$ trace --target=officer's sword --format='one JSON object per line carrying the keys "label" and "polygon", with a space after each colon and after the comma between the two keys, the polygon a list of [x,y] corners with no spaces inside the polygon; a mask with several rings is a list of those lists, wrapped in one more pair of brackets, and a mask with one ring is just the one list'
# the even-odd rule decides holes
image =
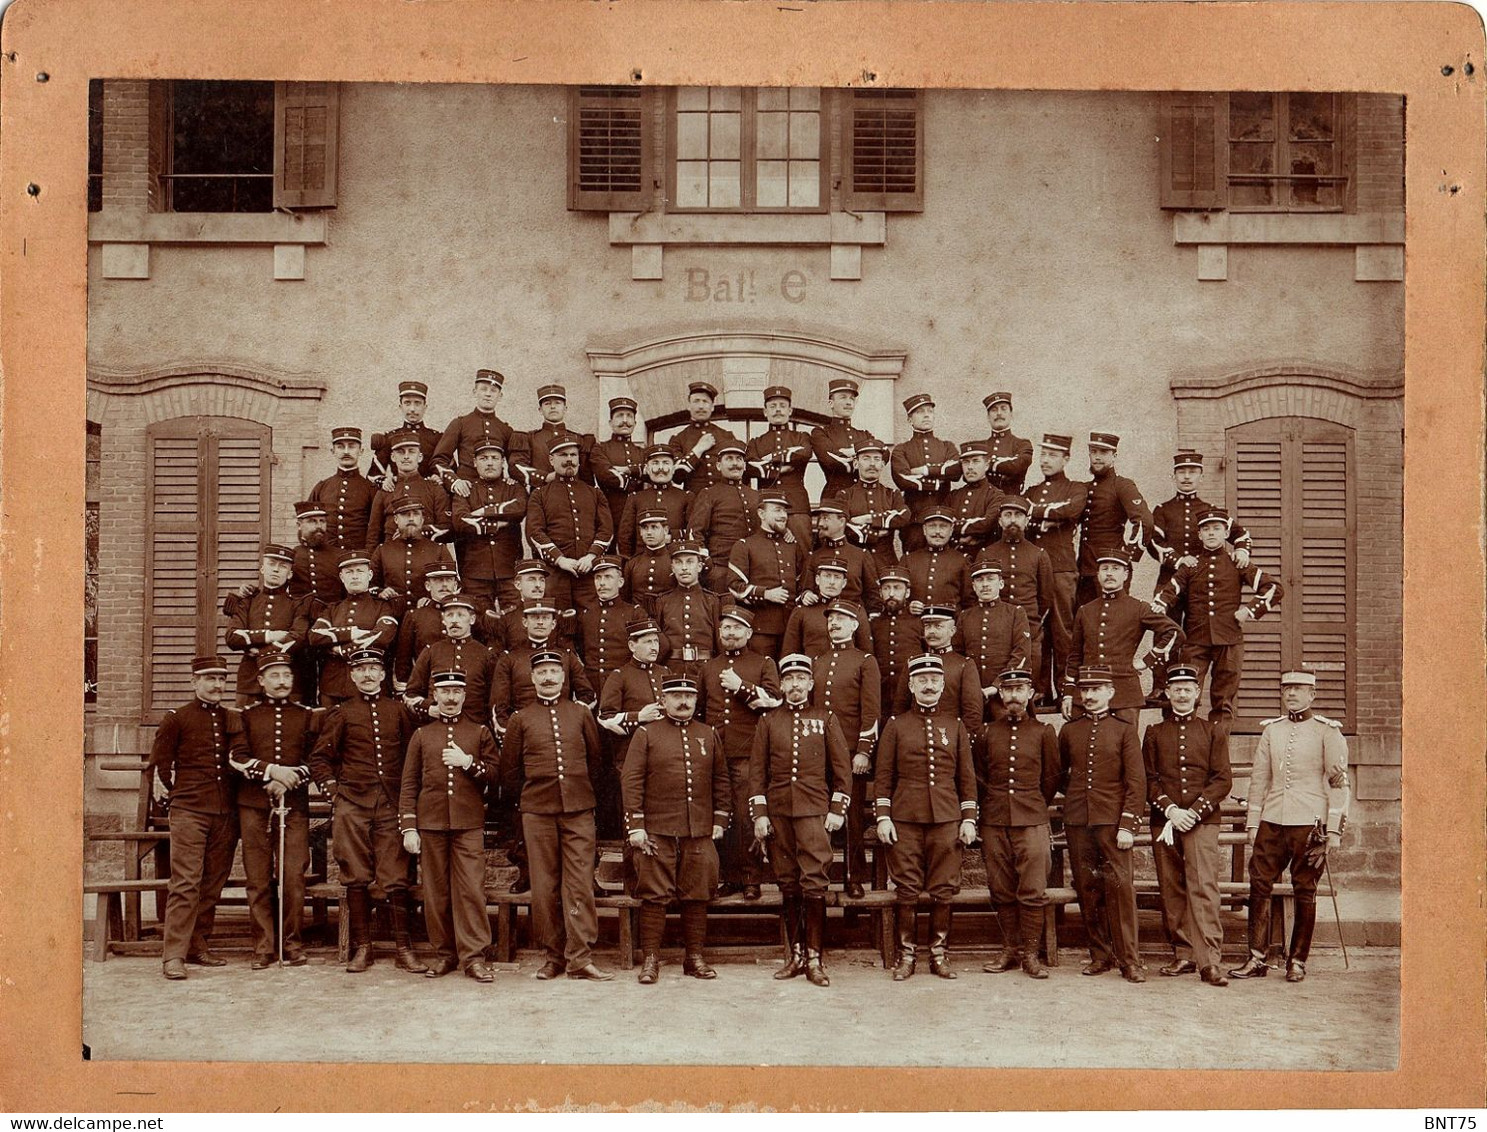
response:
{"label": "officer's sword", "polygon": [[285,896],[285,859],[286,825],[288,813],[287,796],[281,794],[278,803],[271,812],[270,823],[276,815],[278,819],[277,886],[277,963],[281,969],[284,962],[283,953],[284,908]]}
{"label": "officer's sword", "polygon": [[1329,889],[1331,893],[1331,900],[1334,910],[1334,915],[1338,930],[1339,940],[1342,947],[1345,963],[1345,969],[1350,969],[1350,965],[1336,892],[1336,887],[1333,882],[1330,870],[1330,859],[1324,856],[1324,869]]}

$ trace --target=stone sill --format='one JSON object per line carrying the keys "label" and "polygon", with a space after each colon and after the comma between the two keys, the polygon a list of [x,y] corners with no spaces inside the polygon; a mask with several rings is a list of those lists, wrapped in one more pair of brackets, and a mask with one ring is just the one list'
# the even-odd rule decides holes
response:
{"label": "stone sill", "polygon": [[663,278],[663,253],[665,246],[826,246],[830,248],[830,279],[856,280],[861,278],[861,247],[886,244],[886,214],[881,212],[842,212],[795,214],[689,214],[617,212],[609,214],[609,241],[612,246],[630,246],[632,255],[632,280],[659,280]]}
{"label": "stone sill", "polygon": [[1178,212],[1173,214],[1173,243],[1179,246],[1196,246],[1199,281],[1223,281],[1228,279],[1228,251],[1230,246],[1343,246],[1355,249],[1355,282],[1395,282],[1403,280],[1405,227],[1404,214]]}
{"label": "stone sill", "polygon": [[326,240],[326,217],[320,213],[146,213],[101,211],[89,217],[89,242],[100,244],[132,244],[323,245]]}

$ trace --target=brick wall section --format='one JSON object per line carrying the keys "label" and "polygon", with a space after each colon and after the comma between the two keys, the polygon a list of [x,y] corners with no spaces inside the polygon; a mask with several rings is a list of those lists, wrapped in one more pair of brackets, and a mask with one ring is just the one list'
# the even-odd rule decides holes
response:
{"label": "brick wall section", "polygon": [[1404,209],[1404,101],[1401,96],[1378,93],[1360,93],[1356,96],[1356,158],[1355,162],[1356,206],[1359,212],[1398,211]]}
{"label": "brick wall section", "polygon": [[103,169],[103,201],[105,210],[143,211],[147,209],[150,166],[150,115],[149,82],[142,80],[119,80],[104,82]]}

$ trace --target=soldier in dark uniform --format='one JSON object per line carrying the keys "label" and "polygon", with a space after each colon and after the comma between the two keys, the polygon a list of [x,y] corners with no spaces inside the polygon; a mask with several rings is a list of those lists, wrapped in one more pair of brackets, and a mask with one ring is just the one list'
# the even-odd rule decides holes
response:
{"label": "soldier in dark uniform", "polygon": [[666,513],[658,509],[648,509],[640,512],[638,525],[641,545],[624,564],[624,591],[633,603],[647,611],[648,616],[657,617],[658,599],[675,586],[671,562],[671,529]]}
{"label": "soldier in dark uniform", "polygon": [[[632,397],[622,396],[609,400],[611,434],[610,439],[593,444],[590,454],[590,464],[595,482],[609,505],[615,529],[620,530],[627,500],[644,484],[645,449],[632,438],[637,420],[638,404]],[[621,553],[628,553],[622,546]]]}
{"label": "soldier in dark uniform", "polygon": [[369,522],[369,546],[374,549],[393,537],[397,531],[395,513],[405,500],[413,500],[422,505],[425,525],[421,533],[432,539],[446,540],[451,528],[451,504],[449,494],[436,478],[426,478],[418,472],[420,441],[416,434],[404,432],[388,437],[394,470],[383,482],[383,486],[374,497]]}
{"label": "soldier in dark uniform", "polygon": [[811,660],[801,655],[784,656],[779,664],[783,705],[768,712],[757,725],[751,758],[749,811],[757,841],[772,839],[771,861],[782,896],[781,916],[786,942],[786,964],[773,975],[778,981],[804,974],[813,985],[826,986],[830,983],[821,961],[829,867],[832,860],[830,835],[843,827],[850,800],[851,764],[848,745],[834,713],[808,705],[813,683]]}
{"label": "soldier in dark uniform", "polygon": [[1131,480],[1115,473],[1115,460],[1119,437],[1114,434],[1091,432],[1088,447],[1092,477],[1080,526],[1079,575],[1075,601],[1075,609],[1098,596],[1095,551],[1110,547],[1124,547],[1133,560],[1139,559],[1141,548],[1150,541],[1152,530],[1152,515],[1139,490]]}
{"label": "soldier in dark uniform", "polygon": [[754,633],[749,646],[767,656],[776,655],[793,604],[800,590],[805,544],[788,540],[789,500],[783,492],[771,488],[760,495],[757,511],[757,529],[734,544],[729,554],[729,591],[735,601],[753,609],[755,613]]}
{"label": "soldier in dark uniform", "polygon": [[529,497],[525,533],[538,558],[556,568],[547,595],[562,607],[587,608],[596,600],[590,575],[596,559],[606,552],[615,534],[609,508],[597,489],[578,478],[580,444],[572,433],[554,441],[548,453],[554,467],[554,479],[536,486]]}
{"label": "soldier in dark uniform", "polygon": [[353,427],[337,427],[332,430],[332,448],[337,466],[334,474],[316,484],[309,494],[309,500],[325,510],[327,517],[327,535],[329,544],[341,550],[359,549],[368,546],[371,511],[377,488],[361,471],[360,464],[362,450],[361,429]]}
{"label": "soldier in dark uniform", "polygon": [[490,729],[464,717],[464,674],[457,671],[441,671],[432,676],[434,706],[429,722],[418,729],[408,743],[400,790],[399,821],[405,851],[420,856],[426,929],[434,957],[425,974],[431,978],[442,977],[460,966],[471,979],[487,984],[495,979],[483,956],[491,941],[484,886],[485,860],[483,848],[484,792],[498,774],[498,754]]}
{"label": "soldier in dark uniform", "polygon": [[656,615],[674,668],[686,674],[695,675],[703,662],[710,658],[715,647],[716,632],[722,607],[718,597],[699,583],[705,552],[696,541],[688,540],[672,544],[671,563],[675,585],[656,600]]}
{"label": "soldier in dark uniform", "polygon": [[[1279,581],[1256,566],[1238,564],[1238,551],[1228,550],[1229,515],[1222,509],[1212,508],[1197,521],[1201,545],[1190,564],[1185,561],[1153,601],[1153,609],[1166,610],[1184,606],[1186,614],[1185,639],[1182,654],[1184,664],[1195,666],[1200,684],[1212,672],[1209,719],[1227,732],[1231,724],[1242,668],[1245,623],[1258,620],[1274,609],[1285,592]],[[1242,603],[1243,587],[1248,585],[1255,596],[1247,603]]]}
{"label": "soldier in dark uniform", "polygon": [[911,513],[909,522],[902,532],[905,555],[922,547],[926,541],[921,526],[931,511],[943,512],[954,483],[961,478],[958,449],[955,445],[934,435],[935,403],[928,393],[920,393],[907,398],[903,403],[913,434],[909,440],[894,447],[890,467],[894,481],[902,491]]}
{"label": "soldier in dark uniform", "polygon": [[496,657],[488,648],[473,638],[473,626],[476,613],[475,604],[465,597],[452,597],[440,608],[445,635],[427,646],[415,661],[404,694],[404,703],[414,710],[425,709],[432,689],[432,677],[437,672],[458,671],[465,675],[463,701],[464,719],[491,727],[491,693]]}
{"label": "soldier in dark uniform", "polygon": [[559,657],[569,697],[580,703],[590,705],[597,703],[597,694],[588,679],[582,662],[575,652],[559,639],[555,631],[556,613],[552,604],[543,599],[534,599],[523,603],[524,633],[518,640],[508,642],[505,650],[495,659],[491,687],[491,698],[498,736],[502,735],[514,711],[533,702],[537,694],[532,668],[535,655],[552,653]]}
{"label": "soldier in dark uniform", "polygon": [[964,483],[950,493],[945,506],[953,521],[952,545],[972,559],[990,542],[1000,536],[998,521],[1005,494],[988,477],[989,460],[987,443],[980,441],[965,441],[958,447]]}
{"label": "soldier in dark uniform", "polygon": [[[947,707],[958,704],[960,715],[970,733],[979,728],[985,715],[985,703],[979,674],[974,665],[967,657],[953,650],[953,641],[957,628],[958,610],[947,606],[926,606],[920,617],[920,631],[925,653],[939,656],[943,667],[944,701]],[[906,670],[895,688],[893,704],[895,714],[911,710],[914,702]]]}
{"label": "soldier in dark uniform", "polygon": [[1033,458],[1033,449],[1030,440],[1013,435],[1011,430],[1013,411],[1012,398],[1010,392],[993,392],[983,400],[991,430],[986,442],[990,463],[989,480],[1006,495],[1020,495]]}
{"label": "soldier in dark uniform", "polygon": [[900,565],[910,578],[910,612],[919,612],[928,605],[945,605],[959,609],[974,600],[969,574],[970,559],[950,545],[954,522],[943,508],[932,506],[925,511],[921,524],[922,540],[919,548],[906,553]]}
{"label": "soldier in dark uniform", "polygon": [[236,777],[228,764],[228,709],[221,706],[229,670],[225,658],[213,656],[193,659],[191,681],[194,698],[182,707],[167,711],[156,731],[148,763],[155,800],[170,806],[171,837],[170,878],[166,893],[163,929],[163,972],[166,979],[186,979],[186,962],[213,967],[226,965],[208,950],[218,900],[229,875],[239,838]]}
{"label": "soldier in dark uniform", "polygon": [[388,602],[400,614],[417,601],[419,585],[425,569],[434,564],[454,565],[448,548],[426,538],[423,533],[426,516],[422,504],[412,497],[405,497],[394,506],[397,536],[372,550],[370,558],[373,574],[373,589],[382,600]]}
{"label": "soldier in dark uniform", "polygon": [[[1199,534],[1200,517],[1215,508],[1198,497],[1197,489],[1203,475],[1203,455],[1195,451],[1183,450],[1173,456],[1173,476],[1178,494],[1154,508],[1152,537],[1146,548],[1160,564],[1154,592],[1160,595],[1180,566],[1196,566],[1203,544]],[[1248,531],[1231,521],[1228,537],[1234,548],[1233,559],[1241,570],[1248,566],[1252,541]],[[1155,668],[1153,672],[1152,706],[1161,706],[1165,677],[1164,668]],[[1167,611],[1187,631],[1186,601],[1180,597],[1178,603]]]}
{"label": "soldier in dark uniform", "polygon": [[908,612],[909,581],[907,575],[894,566],[879,577],[880,610],[870,620],[873,637],[873,652],[881,673],[883,693],[881,703],[887,707],[893,706],[899,684],[906,674],[908,658],[923,651],[921,618]]}
{"label": "soldier in dark uniform", "polygon": [[861,444],[872,439],[871,434],[851,425],[859,393],[859,384],[852,378],[838,377],[828,380],[828,410],[831,421],[812,430],[811,436],[812,449],[825,478],[821,500],[833,499],[845,492],[855,480],[857,467],[856,460]]}
{"label": "soldier in dark uniform", "polygon": [[569,979],[610,980],[614,974],[594,965],[591,953],[598,931],[594,894],[596,844],[592,771],[600,756],[597,724],[589,710],[562,696],[565,661],[560,654],[546,650],[532,656],[530,666],[535,700],[511,715],[501,750],[502,782],[509,791],[520,790],[520,808],[531,873],[533,934],[548,956],[536,978],[548,981],[566,970]]}
{"label": "soldier in dark uniform", "polygon": [[1026,666],[1031,642],[1027,616],[1020,605],[1001,600],[1003,574],[1000,566],[994,562],[982,561],[972,569],[972,583],[978,603],[961,612],[957,620],[957,634],[960,644],[959,650],[974,666],[984,701],[986,719],[998,718],[1005,712],[999,694],[999,675],[1008,669],[1021,669]]}
{"label": "soldier in dark uniform", "polygon": [[1250,846],[1248,917],[1249,959],[1228,975],[1238,978],[1264,977],[1268,969],[1266,950],[1270,936],[1271,896],[1274,884],[1289,866],[1295,901],[1295,919],[1286,959],[1286,982],[1300,982],[1305,978],[1316,913],[1316,888],[1325,868],[1327,853],[1340,847],[1351,801],[1347,746],[1339,722],[1310,710],[1316,691],[1316,674],[1305,670],[1282,673],[1281,696],[1287,715],[1267,720],[1255,753],[1248,794],[1246,831]]}
{"label": "soldier in dark uniform", "polygon": [[844,887],[848,897],[857,898],[864,896],[864,880],[871,880],[866,861],[864,837],[868,802],[868,786],[873,769],[872,755],[882,717],[881,676],[874,654],[855,645],[858,631],[866,619],[860,606],[839,597],[826,606],[827,648],[812,658],[814,679],[811,704],[834,713],[852,750],[852,802],[848,809],[845,834]]}
{"label": "soldier in dark uniform", "polygon": [[454,535],[465,592],[485,609],[511,610],[519,600],[514,581],[515,565],[521,557],[522,525],[527,514],[528,494],[518,485],[503,478],[504,452],[497,441],[482,441],[473,446],[477,478],[471,482],[470,494],[456,498],[451,511]]}
{"label": "soldier in dark uniform", "polygon": [[[275,962],[275,863],[283,875],[282,956],[289,966],[306,964],[300,930],[305,901],[305,872],[308,862],[310,754],[319,726],[319,711],[291,701],[293,674],[289,657],[279,653],[264,653],[258,659],[258,676],[265,698],[229,720],[229,761],[241,776],[237,793],[244,869],[253,943],[252,970],[265,969]],[[276,862],[277,844],[272,822],[285,820],[283,859]],[[287,817],[270,815],[282,799],[288,807]]]}
{"label": "soldier in dark uniform", "polygon": [[514,647],[529,640],[525,608],[527,602],[536,600],[552,606],[554,622],[551,637],[553,644],[571,648],[577,637],[577,612],[571,608],[562,607],[549,599],[551,570],[539,559],[521,559],[515,564],[514,579],[516,599],[500,617],[501,641],[504,646]]}
{"label": "soldier in dark uniform", "polygon": [[899,557],[894,545],[895,531],[903,533],[911,517],[903,493],[881,481],[887,447],[869,437],[860,442],[856,460],[858,478],[836,497],[848,511],[847,530],[850,538],[870,553],[881,572],[895,566]]}
{"label": "soldier in dark uniform", "polygon": [[733,433],[711,422],[718,394],[716,387],[704,381],[694,381],[688,385],[688,409],[691,420],[686,427],[672,438],[670,445],[678,454],[674,475],[684,483],[688,491],[695,497],[721,478],[717,465],[718,445],[724,442],[738,443],[740,456],[744,450],[743,445]]}
{"label": "soldier in dark uniform", "polygon": [[[658,661],[662,643],[659,628],[653,620],[642,616],[631,621],[626,628],[629,658],[607,677],[601,688],[596,719],[601,730],[602,775],[594,784],[596,796],[596,825],[599,835],[605,837],[621,837],[625,827],[619,779],[628,742],[638,725],[659,720],[663,715],[660,696],[660,684],[672,672]],[[627,867],[627,877],[633,875]]]}
{"label": "soldier in dark uniform", "polygon": [[392,606],[369,592],[373,573],[370,559],[360,551],[342,552],[340,563],[341,582],[346,594],[342,600],[326,608],[313,624],[310,634],[311,643],[329,647],[331,654],[324,659],[319,684],[320,706],[328,708],[357,694],[350,681],[344,657],[356,649],[373,647],[385,650],[395,642],[399,621]]}
{"label": "soldier in dark uniform", "polygon": [[592,574],[596,589],[597,602],[586,610],[580,610],[577,617],[578,647],[590,685],[597,690],[602,689],[609,676],[629,659],[628,625],[646,616],[645,611],[639,607],[621,599],[622,577],[622,560],[616,556],[604,555],[597,559]]}
{"label": "soldier in dark uniform", "polygon": [[503,395],[504,377],[495,370],[479,369],[476,374],[474,385],[474,410],[453,419],[443,432],[432,459],[443,483],[454,497],[468,497],[476,475],[474,453],[476,444],[493,441],[499,444],[505,452],[510,453],[513,428],[495,413]]}
{"label": "soldier in dark uniform", "polygon": [[[878,583],[879,567],[876,559],[867,551],[847,539],[847,511],[840,499],[825,500],[814,509],[817,520],[817,537],[814,550],[806,558],[805,580],[814,579],[819,563],[827,559],[840,560],[847,570],[843,589],[839,596],[864,605],[871,614],[878,608]],[[818,591],[807,590],[801,594],[803,605],[812,605],[827,598]]]}
{"label": "soldier in dark uniform", "polygon": [[1114,700],[1107,708],[1118,718],[1135,725],[1145,700],[1136,667],[1140,645],[1149,630],[1153,638],[1152,652],[1164,661],[1177,657],[1184,640],[1181,628],[1158,609],[1131,596],[1126,589],[1132,567],[1126,550],[1116,548],[1090,553],[1097,561],[1099,597],[1077,610],[1062,703],[1063,718],[1072,719],[1078,671],[1089,664],[1109,667],[1115,688]]}
{"label": "soldier in dark uniform", "polygon": [[740,541],[758,529],[759,493],[743,483],[745,447],[742,442],[730,438],[719,443],[713,450],[719,479],[694,494],[688,525],[691,536],[701,542],[708,552],[708,564],[704,583],[709,590],[720,597],[727,597],[734,578],[729,566],[732,549]]}
{"label": "soldier in dark uniform", "polygon": [[666,520],[671,534],[679,538],[687,528],[693,495],[672,482],[676,462],[675,453],[668,445],[660,444],[649,447],[645,452],[644,481],[636,486],[626,501],[618,526],[617,546],[620,554],[627,558],[638,552],[640,546],[639,527],[643,515],[660,513]]}
{"label": "soldier in dark uniform", "polygon": [[[735,814],[745,814],[751,787],[749,779],[754,734],[762,713],[781,704],[778,669],[773,657],[748,648],[756,619],[751,610],[733,605],[722,611],[717,632],[723,650],[700,666],[698,716],[717,731],[722,741]],[[723,845],[722,884],[718,892],[723,895],[741,890],[746,900],[760,899],[761,867],[744,838],[750,833],[741,820],[730,827]]]}
{"label": "soldier in dark uniform", "polygon": [[998,519],[1001,537],[985,549],[977,561],[994,564],[1001,568],[1003,580],[1003,600],[1021,607],[1026,616],[1031,636],[1029,653],[1022,667],[1027,667],[1041,678],[1046,661],[1043,645],[1043,626],[1052,615],[1058,596],[1051,560],[1045,550],[1023,537],[1029,522],[1030,502],[1021,496],[1008,496],[1003,500]]}
{"label": "soldier in dark uniform", "polygon": [[1034,980],[1048,977],[1037,956],[1043,932],[1051,854],[1051,836],[1048,809],[1059,788],[1060,768],[1056,730],[1028,713],[1034,690],[1031,671],[1012,667],[996,677],[1003,713],[987,723],[972,742],[979,787],[980,833],[990,899],[1002,933],[1003,954],[983,966],[984,972],[997,973],[1019,968]]}
{"label": "soldier in dark uniform", "polygon": [[1109,666],[1087,665],[1078,669],[1077,682],[1085,715],[1064,725],[1058,737],[1064,807],[1064,820],[1074,884],[1090,945],[1091,960],[1081,973],[1098,976],[1118,965],[1124,978],[1134,983],[1146,982],[1138,951],[1136,903],[1132,877],[1131,853],[1147,791],[1136,726],[1109,713],[1116,686]]}
{"label": "soldier in dark uniform", "polygon": [[[311,598],[293,598],[287,586],[295,556],[293,549],[276,544],[268,544],[263,549],[260,566],[260,584],[250,597],[242,598],[232,593],[224,603],[224,611],[231,607],[225,638],[227,648],[243,653],[237,676],[237,700],[240,707],[258,699],[262,691],[257,678],[257,659],[267,651],[294,654],[305,645],[310,623]],[[299,667],[295,664],[297,680]]]}
{"label": "soldier in dark uniform", "polygon": [[416,974],[428,971],[411,947],[408,878],[410,861],[398,827],[398,810],[406,748],[418,725],[412,712],[382,692],[385,659],[378,649],[356,650],[349,659],[350,675],[359,695],[330,710],[323,719],[310,761],[311,772],[322,793],[333,801],[332,846],[342,884],[346,885],[346,904],[350,920],[348,973],[365,972],[373,963],[371,928],[371,886],[378,887],[391,911],[397,968]]}
{"label": "soldier in dark uniform", "polygon": [[[829,556],[815,558],[814,575],[815,581],[814,590],[803,592],[797,605],[791,612],[779,648],[780,654],[797,653],[814,656],[829,650],[830,639],[827,627],[827,610],[834,601],[841,599],[860,607],[860,603],[846,595],[849,567],[845,559]],[[870,624],[864,617],[857,626],[852,642],[856,647],[869,654],[874,651]],[[814,599],[812,604],[806,604],[807,598]]]}
{"label": "soldier in dark uniform", "polygon": [[442,435],[441,431],[430,427],[424,423],[427,401],[428,385],[422,381],[408,380],[398,384],[398,398],[403,420],[396,428],[384,434],[373,434],[370,441],[374,462],[372,471],[379,479],[393,471],[392,446],[397,436],[407,434],[415,436],[421,452],[416,474],[423,477],[438,477],[433,457]]}
{"label": "soldier in dark uniform", "polygon": [[318,615],[320,607],[334,603],[344,596],[339,574],[340,550],[329,543],[327,535],[327,517],[325,509],[311,500],[295,503],[297,542],[289,585],[291,598],[311,597],[315,604],[311,614]]}
{"label": "soldier in dark uniform", "polygon": [[593,483],[589,457],[596,439],[591,435],[572,431],[566,425],[567,400],[565,386],[550,383],[538,389],[538,407],[545,423],[534,431],[514,433],[511,439],[510,457],[513,471],[525,484],[529,492],[535,492],[541,485],[553,482],[561,474],[553,458],[554,449],[560,444],[573,444],[577,446],[578,458],[575,470],[572,474],[585,483]]}
{"label": "soldier in dark uniform", "polygon": [[1090,484],[1085,481],[1072,481],[1064,473],[1072,443],[1072,437],[1045,433],[1038,451],[1043,480],[1029,488],[1030,520],[1026,534],[1027,541],[1042,548],[1048,555],[1054,582],[1054,596],[1043,636],[1044,654],[1051,652],[1053,660],[1048,676],[1035,671],[1039,692],[1050,703],[1057,703],[1062,675],[1067,669],[1068,650],[1072,633],[1078,575],[1074,536],[1083,514]]}
{"label": "soldier in dark uniform", "polygon": [[880,741],[873,785],[879,842],[888,847],[888,865],[895,887],[898,958],[892,977],[903,982],[914,974],[917,903],[922,891],[931,898],[930,971],[939,978],[956,979],[947,959],[953,897],[959,887],[963,848],[974,842],[977,834],[977,788],[968,732],[951,701],[944,700],[944,664],[937,654],[910,658],[908,680],[915,707],[890,719]]}
{"label": "soldier in dark uniform", "polygon": [[714,843],[722,837],[731,815],[729,776],[719,735],[713,728],[694,719],[699,685],[690,677],[671,676],[662,686],[663,720],[642,725],[634,734],[624,761],[622,784],[630,847],[636,852],[637,896],[641,901],[638,939],[644,958],[638,981],[648,986],[659,979],[660,949],[668,902],[679,901],[684,942],[684,974],[706,981],[717,976],[704,957],[708,903],[717,885],[720,864]]}
{"label": "soldier in dark uniform", "polygon": [[[424,568],[423,585],[426,596],[414,607],[409,609],[401,619],[394,652],[395,660],[392,675],[392,691],[400,697],[405,691],[414,663],[427,647],[437,641],[445,638],[443,605],[461,593],[459,574],[454,566],[436,563]],[[471,634],[483,644],[497,649],[502,645],[498,625],[487,610],[477,615]]]}
{"label": "soldier in dark uniform", "polygon": [[1167,670],[1171,709],[1164,720],[1147,728],[1143,738],[1143,757],[1153,835],[1152,850],[1160,894],[1166,935],[1174,950],[1174,962],[1159,969],[1165,977],[1198,971],[1204,983],[1222,987],[1228,982],[1220,970],[1222,940],[1220,879],[1219,810],[1232,784],[1227,738],[1223,731],[1195,715],[1200,688],[1197,670],[1187,665],[1174,665]]}
{"label": "soldier in dark uniform", "polygon": [[762,493],[778,492],[784,496],[788,513],[788,527],[803,552],[811,545],[810,501],[804,483],[804,475],[813,453],[810,435],[792,425],[791,421],[793,393],[786,386],[769,386],[763,392],[767,430],[750,440],[746,448],[746,464],[758,490]]}

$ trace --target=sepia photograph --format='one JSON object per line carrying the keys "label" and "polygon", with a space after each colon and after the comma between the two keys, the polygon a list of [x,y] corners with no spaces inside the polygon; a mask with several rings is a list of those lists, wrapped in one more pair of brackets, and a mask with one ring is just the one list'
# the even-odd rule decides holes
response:
{"label": "sepia photograph", "polygon": [[[89,85],[87,344],[83,1036],[91,1059],[1388,1070],[1399,1064],[1406,106],[1402,95],[1349,90],[1038,91],[859,86],[466,85],[97,77]],[[886,1010],[910,1019],[887,1044],[870,1036]],[[1137,1042],[1110,1039],[1133,1018],[1158,1017]]]}

